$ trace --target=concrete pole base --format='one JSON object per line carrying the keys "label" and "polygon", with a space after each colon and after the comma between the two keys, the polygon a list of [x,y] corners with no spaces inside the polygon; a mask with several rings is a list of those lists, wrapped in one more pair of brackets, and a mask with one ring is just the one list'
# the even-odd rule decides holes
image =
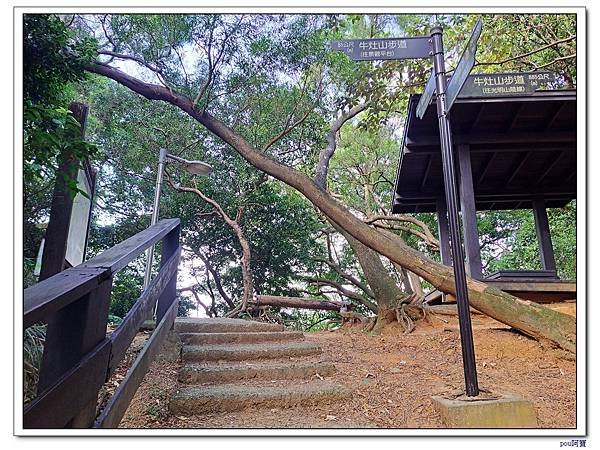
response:
{"label": "concrete pole base", "polygon": [[531,402],[515,394],[507,393],[497,393],[481,392],[478,397],[468,397],[464,395],[458,396],[454,395],[432,396],[432,403],[441,416],[444,426],[448,428],[538,428],[536,412]]}

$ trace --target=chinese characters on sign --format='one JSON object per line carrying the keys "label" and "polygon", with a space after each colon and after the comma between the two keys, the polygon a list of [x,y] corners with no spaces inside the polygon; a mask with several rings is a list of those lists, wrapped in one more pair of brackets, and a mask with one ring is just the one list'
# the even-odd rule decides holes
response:
{"label": "chinese characters on sign", "polygon": [[530,73],[511,73],[481,74],[469,76],[460,93],[459,98],[494,96],[529,95],[537,90],[547,88],[556,82],[556,75],[550,72],[534,72]]}
{"label": "chinese characters on sign", "polygon": [[[499,97],[522,96],[530,95],[538,90],[551,88],[557,81],[557,75],[551,72],[538,72],[477,74],[468,76],[457,98],[490,97]],[[433,83],[433,77],[430,77],[416,109],[417,117],[422,119],[431,101],[435,88],[435,83]]]}
{"label": "chinese characters on sign", "polygon": [[345,53],[355,61],[368,60],[373,60],[426,58],[430,56],[429,37],[394,38],[374,39],[358,39],[334,41],[330,44],[333,50],[341,51]]}

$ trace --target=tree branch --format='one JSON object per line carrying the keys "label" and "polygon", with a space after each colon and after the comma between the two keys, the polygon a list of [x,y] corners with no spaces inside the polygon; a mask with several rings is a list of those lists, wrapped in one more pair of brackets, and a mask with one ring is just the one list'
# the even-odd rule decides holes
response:
{"label": "tree branch", "polygon": [[235,304],[229,295],[225,291],[222,285],[220,276],[214,268],[207,256],[199,252],[194,252],[203,262],[207,270],[211,275],[215,283],[216,288],[221,296],[225,301],[230,308],[234,308]]}
{"label": "tree branch", "polygon": [[332,122],[330,130],[326,137],[327,145],[320,153],[314,180],[316,185],[323,189],[327,189],[327,177],[329,166],[329,162],[335,151],[337,143],[336,141],[338,132],[345,123],[369,107],[369,101],[355,106],[340,115],[337,119]]}
{"label": "tree branch", "polygon": [[[387,221],[408,222],[419,226],[424,232],[420,232],[407,227],[390,227],[384,226],[381,228],[397,229],[415,234],[420,237],[429,245],[435,248],[439,248],[439,241],[434,237],[429,228],[425,223],[411,216],[397,215],[375,215],[367,218],[364,222],[368,224],[373,224],[379,221]],[[377,226],[382,227],[378,223],[373,226]]]}
{"label": "tree branch", "polygon": [[[493,61],[487,62],[476,62],[474,66],[497,65],[502,65],[509,62],[527,57],[551,47],[555,46],[559,44],[571,41],[576,39],[576,34],[568,37],[548,44],[531,51],[512,57],[500,61],[494,62]],[[546,67],[545,66],[536,67],[535,71],[536,70],[542,67]],[[556,61],[561,60],[558,57]],[[534,65],[533,63],[530,64]]]}
{"label": "tree branch", "polygon": [[319,95],[321,91],[322,83],[322,79],[321,77],[317,90],[318,94],[310,108],[308,108],[303,116],[290,126],[289,124],[305,92],[304,88],[299,100],[296,103],[286,122],[286,124],[282,132],[272,138],[263,149],[263,152],[267,150],[278,141],[284,137],[288,134],[295,128],[302,124],[308,117],[310,113],[317,103],[319,99]]}
{"label": "tree branch", "polygon": [[359,280],[343,271],[340,266],[330,260],[323,258],[313,258],[313,260],[318,262],[322,262],[326,264],[342,277],[360,289],[368,296],[371,298],[375,298],[374,294],[370,288]]}
{"label": "tree branch", "polygon": [[377,313],[377,305],[372,301],[357,293],[345,288],[340,284],[334,281],[316,277],[304,276],[299,277],[308,282],[314,283],[318,286],[326,285],[334,288],[340,293],[344,296],[353,299],[357,301],[375,313]]}
{"label": "tree branch", "polygon": [[[377,231],[352,214],[346,207],[329,195],[323,187],[298,170],[280,163],[257,149],[223,122],[205,111],[196,111],[190,99],[170,91],[166,88],[141,81],[113,67],[97,62],[86,66],[86,70],[111,78],[148,99],[165,101],[181,109],[230,146],[251,165],[297,190],[301,193],[335,224],[361,243],[394,262],[409,269],[445,293],[456,294],[456,285],[452,269],[434,261],[396,238]],[[470,304],[480,311],[537,339],[547,339],[569,351],[576,351],[576,323],[575,318],[528,301],[522,300],[480,281],[467,277],[467,287]]]}

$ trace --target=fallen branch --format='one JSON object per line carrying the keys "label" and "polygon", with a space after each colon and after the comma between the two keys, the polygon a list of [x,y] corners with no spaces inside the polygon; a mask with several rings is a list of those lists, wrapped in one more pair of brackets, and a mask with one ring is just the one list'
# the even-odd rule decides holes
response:
{"label": "fallen branch", "polygon": [[324,310],[339,311],[342,307],[350,305],[350,302],[343,302],[329,301],[317,299],[310,299],[298,297],[277,296],[261,295],[257,295],[249,302],[249,306],[254,306],[258,307],[265,306],[270,306],[288,308],[310,309],[317,310]]}

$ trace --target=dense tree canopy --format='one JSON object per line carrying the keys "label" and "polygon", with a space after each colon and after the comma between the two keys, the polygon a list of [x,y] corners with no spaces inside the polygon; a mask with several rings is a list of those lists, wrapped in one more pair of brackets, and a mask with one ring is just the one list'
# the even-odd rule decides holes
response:
{"label": "dense tree canopy", "polygon": [[[43,45],[55,45],[51,53],[74,63],[60,66],[66,73],[48,71],[45,91],[31,91],[32,100],[56,89],[53,84],[78,82],[77,90],[59,89],[65,97],[83,99],[92,106],[88,137],[101,150],[95,159],[101,168],[92,245],[97,252],[148,226],[158,151],[161,147],[178,156],[206,161],[215,169],[210,176],[196,179],[175,165],[168,165],[161,206],[161,216],[182,218],[185,271],[179,283],[183,295],[202,302],[208,314],[224,314],[239,303],[244,288],[240,239],[213,206],[191,192],[178,192],[178,188],[195,188],[220,205],[225,213],[236,220],[250,245],[253,288],[256,294],[326,297],[349,300],[367,315],[377,311],[381,292],[376,285],[394,282],[394,301],[416,288],[406,269],[381,257],[346,234],[294,190],[257,169],[245,155],[232,151],[234,136],[227,143],[201,119],[205,113],[218,118],[260,154],[313,178],[325,188],[357,218],[382,233],[392,233],[411,247],[439,261],[435,219],[427,213],[401,218],[388,215],[408,94],[421,91],[430,70],[427,60],[357,63],[328,47],[331,39],[427,34],[435,23],[444,26],[448,65],[451,71],[478,16],[461,15],[109,15],[37,16],[25,24],[32,51]],[[561,88],[576,85],[574,15],[486,15],[474,72],[551,69],[560,75]],[[537,243],[531,215],[519,212],[482,212],[479,216],[483,263],[487,272],[503,268],[537,268]],[[575,278],[575,202],[563,210],[551,211],[550,219],[561,276]],[[96,76],[83,80],[82,67],[110,77],[116,67],[137,81],[118,83]],[[32,171],[24,174],[33,184],[51,183],[51,174],[40,176],[30,156]],[[131,91],[147,89],[139,83],[159,86],[145,96],[164,99],[168,102],[150,102]],[[122,278],[131,286],[140,281],[140,267]],[[40,29],[60,30],[49,42],[35,34]],[[33,66],[25,81],[44,71]],[[128,288],[122,297],[131,297],[134,291]],[[47,166],[54,156],[44,155]],[[53,68],[59,61],[46,61]]]}

